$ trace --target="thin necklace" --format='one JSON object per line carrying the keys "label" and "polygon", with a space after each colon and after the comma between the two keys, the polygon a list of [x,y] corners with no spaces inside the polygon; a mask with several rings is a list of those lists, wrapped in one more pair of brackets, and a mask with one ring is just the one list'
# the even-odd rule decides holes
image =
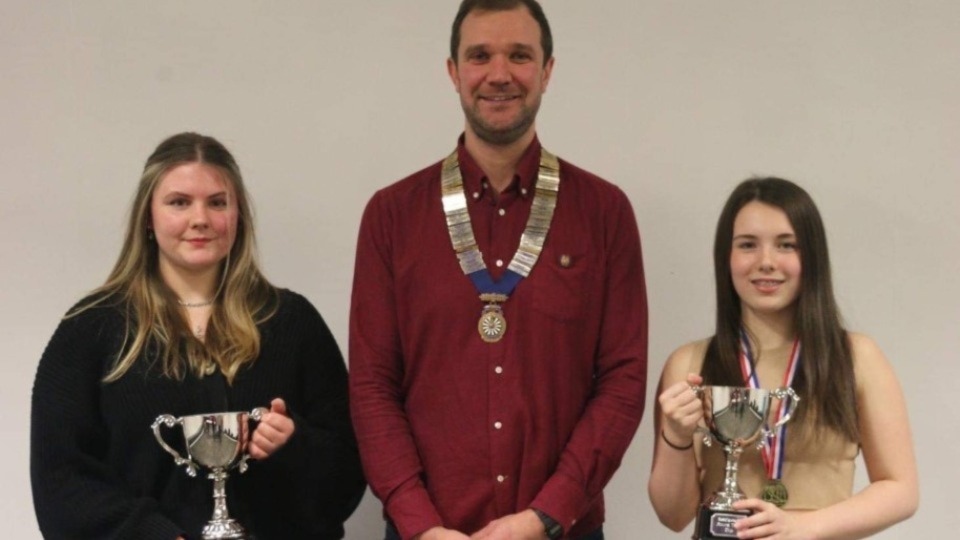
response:
{"label": "thin necklace", "polygon": [[188,308],[193,308],[211,306],[215,299],[211,299],[195,302],[186,302],[180,299],[177,300],[179,305]]}

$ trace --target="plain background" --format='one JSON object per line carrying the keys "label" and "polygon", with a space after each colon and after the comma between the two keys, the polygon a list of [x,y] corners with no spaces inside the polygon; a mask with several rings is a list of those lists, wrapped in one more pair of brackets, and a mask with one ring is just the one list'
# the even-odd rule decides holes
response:
{"label": "plain background", "polygon": [[[555,32],[557,65],[539,117],[538,130],[547,149],[622,186],[633,203],[643,238],[651,318],[648,412],[621,468],[607,489],[609,539],[676,538],[657,523],[645,493],[652,447],[652,396],[663,361],[675,346],[710,333],[713,317],[711,237],[722,202],[738,181],[755,174],[785,176],[805,186],[821,208],[829,234],[837,294],[849,327],[872,335],[892,360],[908,397],[923,495],[917,516],[881,535],[884,539],[952,537],[960,524],[956,509],[958,427],[953,407],[960,340],[960,181],[960,1],[609,0],[598,2],[547,0],[545,6]],[[0,520],[8,538],[40,538],[32,511],[28,471],[29,401],[36,364],[59,318],[84,293],[102,282],[118,254],[127,209],[145,159],[163,137],[191,129],[219,137],[237,156],[255,202],[263,267],[271,280],[308,296],[326,317],[345,353],[356,232],[362,209],[374,191],[441,158],[452,149],[463,122],[459,103],[445,72],[449,27],[458,4],[452,0],[198,1],[129,2],[125,0],[18,2],[0,3],[0,330],[3,348]],[[347,526],[349,539],[382,539],[380,504],[369,494]]]}

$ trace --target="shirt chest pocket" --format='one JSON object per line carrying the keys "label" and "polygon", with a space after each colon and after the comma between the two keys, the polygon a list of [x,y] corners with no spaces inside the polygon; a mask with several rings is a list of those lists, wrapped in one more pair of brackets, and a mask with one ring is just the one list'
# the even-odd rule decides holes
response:
{"label": "shirt chest pocket", "polygon": [[556,320],[574,322],[581,321],[588,317],[600,293],[599,272],[598,262],[590,251],[583,247],[565,249],[562,245],[556,249],[545,248],[530,277],[533,305],[534,309]]}

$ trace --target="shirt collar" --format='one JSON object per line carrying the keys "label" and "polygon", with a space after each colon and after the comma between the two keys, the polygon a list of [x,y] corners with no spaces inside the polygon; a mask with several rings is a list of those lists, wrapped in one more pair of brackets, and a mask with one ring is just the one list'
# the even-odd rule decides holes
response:
{"label": "shirt collar", "polygon": [[[513,181],[506,191],[517,191],[520,196],[524,198],[532,197],[538,176],[541,146],[535,134],[533,140],[524,152],[519,160]],[[458,140],[457,153],[464,187],[468,200],[473,201],[479,200],[485,196],[488,189],[485,175],[480,167],[466,149],[464,144],[465,136],[461,135]]]}

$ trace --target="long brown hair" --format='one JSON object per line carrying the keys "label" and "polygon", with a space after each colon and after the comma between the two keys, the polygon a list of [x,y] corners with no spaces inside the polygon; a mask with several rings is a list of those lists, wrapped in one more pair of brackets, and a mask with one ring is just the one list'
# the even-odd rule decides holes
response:
{"label": "long brown hair", "polygon": [[[92,292],[88,300],[66,315],[71,317],[103,303],[115,304],[125,312],[126,331],[113,368],[104,378],[105,383],[115,381],[122,377],[143,354],[155,355],[165,376],[181,380],[188,370],[199,377],[220,369],[231,383],[242,366],[256,360],[260,350],[260,335],[257,326],[276,312],[277,292],[261,273],[257,262],[252,210],[239,168],[230,152],[215,138],[194,133],[181,133],[164,139],[147,160],[131,208],[123,247],[113,269],[104,284]],[[151,202],[154,191],[167,172],[180,165],[195,162],[205,163],[218,170],[223,180],[232,185],[237,197],[238,217],[236,240],[221,267],[219,288],[203,342],[194,337],[189,327],[186,313],[160,275],[158,245],[150,236]]]}
{"label": "long brown hair", "polygon": [[740,332],[742,322],[741,301],[733,286],[730,265],[734,222],[739,211],[749,202],[756,201],[779,208],[785,213],[795,233],[801,265],[801,283],[796,308],[794,325],[802,346],[802,359],[792,386],[802,399],[794,421],[802,424],[805,418],[815,418],[818,427],[829,427],[843,434],[853,441],[860,440],[857,419],[855,380],[850,346],[833,293],[826,234],[819,212],[812,199],[803,189],[788,180],[770,177],[748,179],[737,186],[726,202],[718,222],[714,246],[714,261],[716,285],[716,333],[710,340],[701,372],[706,384],[741,386],[745,385],[739,364]]}

